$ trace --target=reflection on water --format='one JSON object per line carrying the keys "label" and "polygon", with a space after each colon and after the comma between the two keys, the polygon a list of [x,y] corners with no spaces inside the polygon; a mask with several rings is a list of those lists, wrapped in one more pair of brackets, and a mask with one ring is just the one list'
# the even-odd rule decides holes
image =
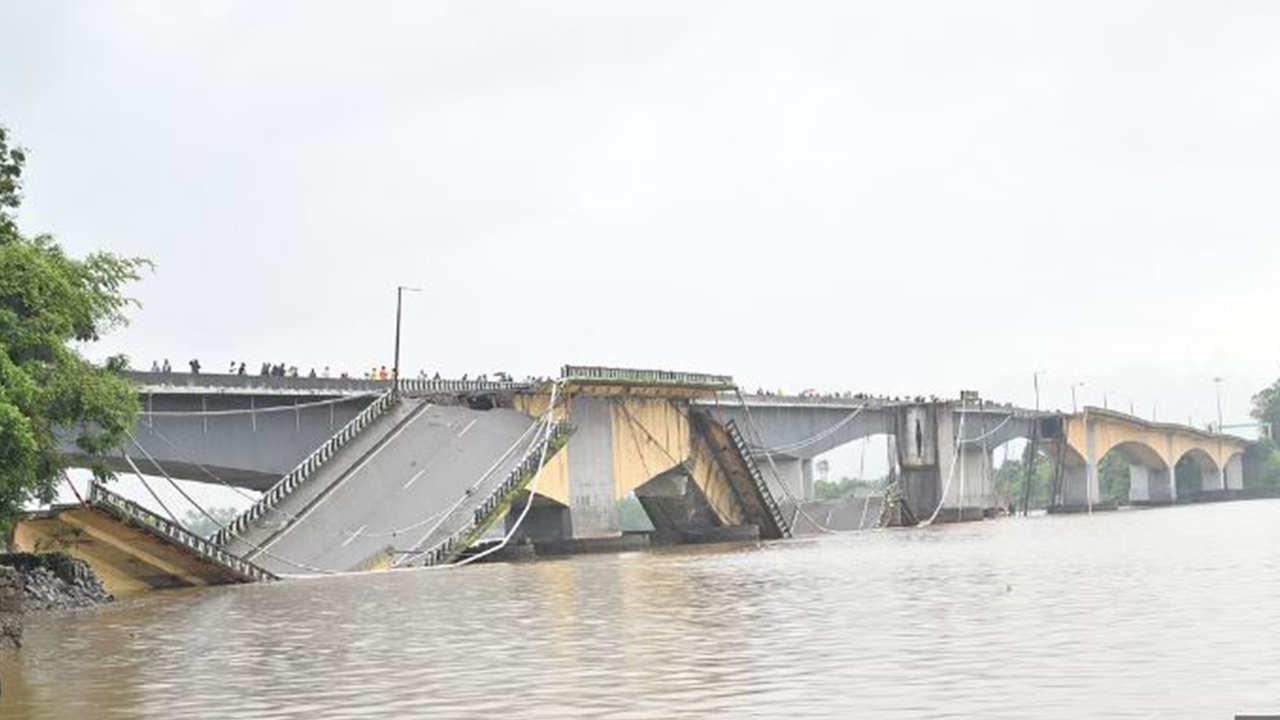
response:
{"label": "reflection on water", "polygon": [[1242,711],[1280,713],[1280,502],[1264,501],[1077,517],[1012,520],[754,545],[714,546],[436,571],[403,572],[150,595],[100,612],[32,622],[22,652],[0,655],[2,717],[64,718],[476,717],[885,717],[1146,717],[1225,718]]}

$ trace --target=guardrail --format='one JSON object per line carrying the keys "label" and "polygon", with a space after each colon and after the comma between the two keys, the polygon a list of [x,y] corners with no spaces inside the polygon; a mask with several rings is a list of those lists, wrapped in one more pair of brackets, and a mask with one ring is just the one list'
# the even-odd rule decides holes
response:
{"label": "guardrail", "polygon": [[379,417],[394,401],[392,394],[388,392],[379,396],[369,405],[263,494],[256,503],[238,516],[233,521],[214,536],[213,541],[224,547],[234,536],[240,536],[248,530],[250,524],[270,510],[305,481],[338,451]]}
{"label": "guardrail", "polygon": [[205,539],[121,496],[104,488],[96,482],[91,482],[89,488],[87,502],[91,507],[105,511],[120,519],[143,528],[166,539],[223,568],[244,581],[264,581],[278,579],[272,573],[223,549],[210,540]]}
{"label": "guardrail", "polygon": [[[124,376],[143,387],[144,392],[199,393],[213,393],[341,395],[354,395],[386,392],[392,385],[392,380],[376,380],[357,378],[284,377],[254,375],[127,371]],[[483,392],[525,390],[535,386],[532,382],[501,380],[467,380],[403,378],[398,382],[402,392],[415,393]]]}
{"label": "guardrail", "polygon": [[792,536],[791,528],[782,515],[781,511],[768,487],[764,478],[751,455],[749,446],[734,421],[731,420],[725,425],[738,453],[747,467],[762,503],[773,518],[781,534],[784,538]]}
{"label": "guardrail", "polygon": [[399,388],[402,393],[411,394],[487,392],[527,390],[534,388],[534,383],[521,381],[459,380],[433,379],[416,379],[407,378],[399,380]]}
{"label": "guardrail", "polygon": [[[450,531],[446,537],[428,550],[419,554],[417,546],[409,552],[420,557],[422,566],[431,566],[453,562],[491,525],[496,514],[508,506],[513,495],[524,487],[542,467],[541,443],[535,443],[526,452],[522,459],[501,483],[497,485],[481,503],[471,511],[469,519],[460,526]],[[555,424],[547,441],[551,445],[560,445],[560,441],[572,431],[568,422],[562,421]],[[549,460],[560,449],[551,450],[550,445],[545,459]],[[459,508],[456,513],[465,518],[465,508]]]}
{"label": "guardrail", "polygon": [[732,376],[672,371],[565,365],[562,369],[562,378],[567,381],[579,384],[617,384],[658,385],[707,389],[731,390],[735,387]]}

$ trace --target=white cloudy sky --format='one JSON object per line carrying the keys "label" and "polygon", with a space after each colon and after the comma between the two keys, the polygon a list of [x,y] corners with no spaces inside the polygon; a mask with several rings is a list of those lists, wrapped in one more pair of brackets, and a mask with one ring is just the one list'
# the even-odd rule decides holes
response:
{"label": "white cloudy sky", "polygon": [[1071,382],[1083,381],[1083,401],[1200,423],[1214,418],[1214,376],[1223,376],[1227,421],[1245,420],[1250,394],[1280,374],[1280,341],[1275,330],[1280,250],[1280,4],[1265,2],[362,2],[0,2],[0,119],[31,152],[23,227],[52,232],[77,253],[102,248],[153,258],[156,272],[133,290],[144,304],[131,326],[91,353],[128,352],[140,366],[162,356],[221,369],[232,359],[361,370],[391,360],[395,284],[423,286],[406,306],[405,364],[412,370],[551,375],[565,362],[726,372],[752,388],[823,388],[951,395],[963,387],[1029,405],[1034,371],[1042,370],[1045,405],[1067,408]]}

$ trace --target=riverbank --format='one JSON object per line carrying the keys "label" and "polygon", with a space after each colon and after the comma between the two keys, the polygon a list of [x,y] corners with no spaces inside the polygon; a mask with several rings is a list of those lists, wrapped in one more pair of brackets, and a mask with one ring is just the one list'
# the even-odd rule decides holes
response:
{"label": "riverbank", "polygon": [[62,553],[0,553],[0,647],[17,647],[21,645],[21,619],[23,615],[38,613],[62,612],[99,606],[114,601],[112,595],[107,592],[88,564]]}

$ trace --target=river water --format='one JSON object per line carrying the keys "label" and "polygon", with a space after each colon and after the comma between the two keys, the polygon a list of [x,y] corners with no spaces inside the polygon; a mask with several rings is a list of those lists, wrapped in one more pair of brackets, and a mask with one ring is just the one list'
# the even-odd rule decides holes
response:
{"label": "river water", "polygon": [[397,572],[154,594],[95,612],[29,621],[24,650],[0,654],[0,716],[25,718],[574,717],[657,718],[751,717],[1228,718],[1235,713],[1280,713],[1280,500],[1072,516],[1017,519],[758,544],[709,546],[431,571]]}

